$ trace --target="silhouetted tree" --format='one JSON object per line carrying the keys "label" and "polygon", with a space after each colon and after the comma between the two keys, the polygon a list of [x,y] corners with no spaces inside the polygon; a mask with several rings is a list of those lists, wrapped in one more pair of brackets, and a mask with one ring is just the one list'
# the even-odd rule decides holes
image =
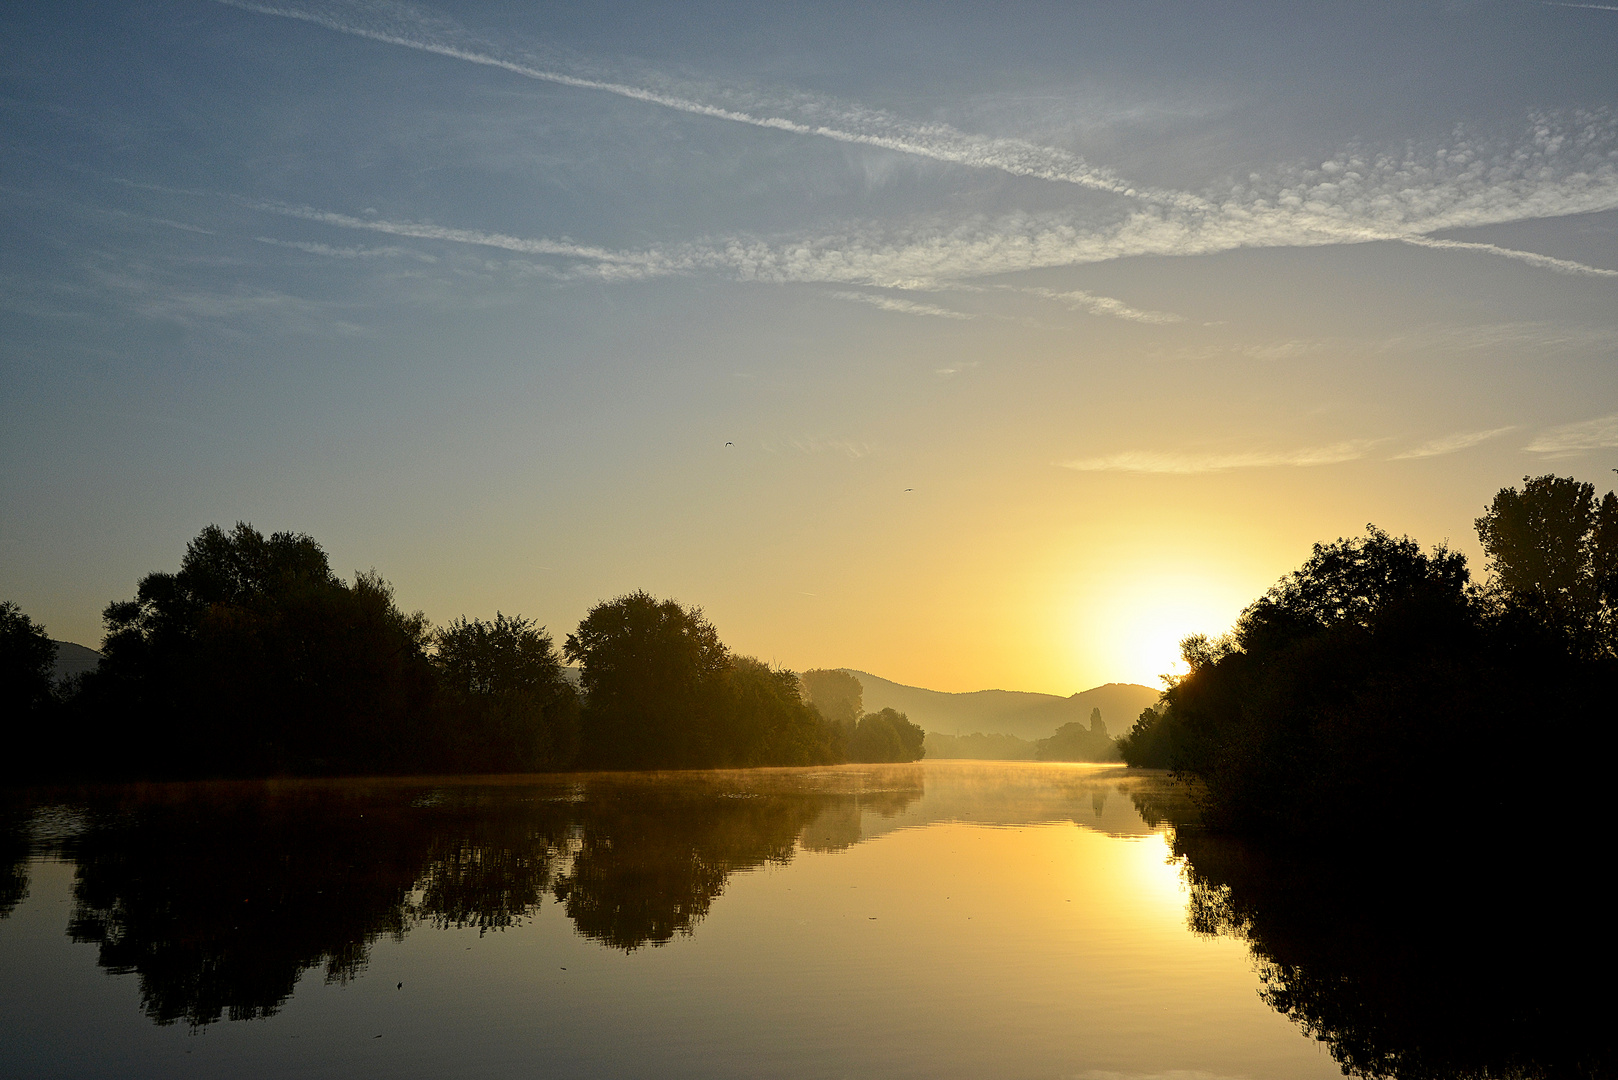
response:
{"label": "silhouetted tree", "polygon": [[827,720],[840,725],[850,734],[863,713],[863,687],[859,679],[851,673],[837,669],[812,669],[804,672],[800,677],[810,701]]}
{"label": "silhouetted tree", "polygon": [[74,714],[103,773],[154,776],[248,775],[390,771],[430,768],[442,759],[431,718],[436,679],[427,657],[428,625],[424,615],[400,612],[390,586],[376,574],[358,574],[351,586],[334,576],[318,543],[302,534],[278,533],[266,537],[244,523],[228,532],[211,525],[189,544],[178,573],[152,573],[141,580],[135,599],[108,605],[105,659],[79,693]]}
{"label": "silhouetted tree", "polygon": [[754,658],[733,658],[701,611],[639,592],[596,605],[567,639],[564,654],[581,665],[583,756],[588,765],[612,768],[685,768],[822,763],[841,759],[839,732],[801,699],[798,676],[789,671],[776,671]]}
{"label": "silhouetted tree", "polygon": [[1491,589],[1502,605],[1517,608],[1570,640],[1578,650],[1613,652],[1618,646],[1618,540],[1618,497],[1610,492],[1598,504],[1593,484],[1548,475],[1536,478],[1524,477],[1524,489],[1502,488],[1476,526],[1492,574]]}
{"label": "silhouetted tree", "polygon": [[660,601],[642,591],[595,605],[565,642],[564,656],[580,664],[580,683],[584,698],[581,720],[583,759],[592,766],[617,768],[700,767],[716,762],[721,752],[719,741],[729,655],[711,623],[695,608],[688,610],[671,600]]}
{"label": "silhouetted tree", "polygon": [[908,720],[907,716],[890,708],[885,708],[877,713],[869,713],[861,718],[848,744],[849,759],[857,762],[884,763],[918,761],[924,756],[925,730]]}
{"label": "silhouetted tree", "polygon": [[531,621],[498,613],[493,623],[461,619],[434,633],[434,661],[442,680],[446,737],[451,743],[451,759],[457,768],[468,771],[527,771],[565,767],[575,759],[578,746],[578,698],[564,675],[551,637]]}
{"label": "silhouetted tree", "polygon": [[775,670],[753,657],[733,657],[725,679],[726,699],[715,757],[717,763],[734,766],[821,764],[845,760],[845,734],[840,726],[825,720],[819,712],[801,699],[799,676],[786,669]]}
{"label": "silhouetted tree", "polygon": [[1117,744],[1109,735],[1099,707],[1094,707],[1091,712],[1089,728],[1077,722],[1064,723],[1052,736],[1036,742],[1036,756],[1037,760],[1056,761],[1107,762],[1120,760]]}
{"label": "silhouetted tree", "polygon": [[35,624],[15,603],[0,601],[0,746],[5,747],[0,753],[0,780],[28,777],[44,770],[46,763],[41,760],[48,744],[43,729],[47,722],[46,715],[52,702],[53,670],[57,647],[42,627]]}

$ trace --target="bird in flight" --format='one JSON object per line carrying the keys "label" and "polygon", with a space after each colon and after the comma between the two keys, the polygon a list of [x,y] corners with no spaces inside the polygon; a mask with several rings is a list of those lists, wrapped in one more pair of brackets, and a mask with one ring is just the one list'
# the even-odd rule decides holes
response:
{"label": "bird in flight", "polygon": [[727,441],[725,444],[726,447],[730,447],[734,445],[733,444],[732,442]]}

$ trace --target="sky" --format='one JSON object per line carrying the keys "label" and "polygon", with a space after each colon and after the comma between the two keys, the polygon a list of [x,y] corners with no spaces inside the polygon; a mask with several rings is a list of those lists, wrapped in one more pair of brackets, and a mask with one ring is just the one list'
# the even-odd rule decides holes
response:
{"label": "sky", "polygon": [[640,589],[701,607],[735,650],[795,669],[846,665],[937,690],[1016,689],[1068,694],[1108,681],[1158,682],[1187,633],[1218,633],[1317,543],[1377,527],[1481,558],[1472,524],[1498,489],[1547,472],[1613,487],[1618,427],[1618,6],[1527,1],[1297,5],[1112,0],[1040,4],[382,3],[339,0],[153,0],[141,4],[21,3],[0,8],[0,591],[56,638],[97,645],[105,604],[132,596],[143,573],[176,569],[186,543],[210,522],[312,534],[342,574],[374,568],[434,621],[520,613],[563,637],[595,602]]}

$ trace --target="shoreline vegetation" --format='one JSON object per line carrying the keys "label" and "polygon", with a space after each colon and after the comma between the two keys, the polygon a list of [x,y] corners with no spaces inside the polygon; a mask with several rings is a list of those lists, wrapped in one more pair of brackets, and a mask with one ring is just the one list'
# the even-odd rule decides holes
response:
{"label": "shoreline vegetation", "polygon": [[1490,569],[1485,583],[1473,583],[1464,556],[1441,544],[1426,554],[1415,541],[1368,526],[1365,536],[1316,545],[1307,561],[1243,611],[1228,636],[1190,636],[1181,643],[1188,673],[1170,682],[1158,707],[1145,710],[1118,746],[1128,765],[1168,769],[1196,784],[1202,823],[1211,829],[1289,841],[1401,834],[1412,821],[1442,822],[1459,807],[1482,811],[1506,831],[1525,824],[1513,804],[1525,765],[1554,766],[1560,802],[1591,811],[1613,743],[1613,689],[1618,672],[1618,494],[1597,498],[1593,484],[1547,475],[1499,491],[1475,525]]}
{"label": "shoreline vegetation", "polygon": [[1422,1080],[1468,1077],[1604,1077],[1618,1068],[1605,994],[1588,990],[1588,972],[1612,970],[1609,890],[1600,884],[1618,658],[1618,497],[1570,479],[1544,476],[1499,491],[1475,525],[1488,561],[1488,579],[1474,584],[1463,556],[1369,528],[1364,536],[1316,545],[1306,562],[1246,609],[1225,638],[1188,637],[1182,645],[1188,669],[1118,742],[1128,765],[1168,769],[1181,783],[1168,794],[1132,794],[1147,822],[1170,826],[1173,857],[1182,860],[1192,930],[1242,939],[1252,951],[1264,1001],[1324,1044],[1346,1075]]}
{"label": "shoreline vegetation", "polygon": [[[0,782],[24,784],[243,778],[712,768],[914,761],[922,758],[924,732],[894,709],[864,714],[857,694],[817,703],[814,671],[799,675],[732,652],[700,611],[638,591],[595,605],[559,649],[543,626],[499,612],[491,622],[461,618],[435,629],[423,614],[400,611],[390,585],[373,571],[339,579],[315,539],[295,532],[266,535],[240,522],[230,532],[211,524],[189,544],[177,573],[148,573],[132,599],[107,605],[102,660],[96,668],[57,682],[52,673],[57,645],[13,603],[0,604],[0,695],[8,753]],[[567,678],[563,660],[578,664],[578,687]]]}

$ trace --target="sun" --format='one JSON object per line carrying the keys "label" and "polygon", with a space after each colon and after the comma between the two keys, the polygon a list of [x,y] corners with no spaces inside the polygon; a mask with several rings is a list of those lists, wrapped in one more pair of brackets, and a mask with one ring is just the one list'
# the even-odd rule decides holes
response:
{"label": "sun", "polygon": [[1109,681],[1133,682],[1157,688],[1163,685],[1162,678],[1186,673],[1179,642],[1193,634],[1219,635],[1228,631],[1251,596],[1239,584],[1221,578],[1199,574],[1147,572],[1120,578],[1079,612],[1075,644],[1080,654],[1106,672]]}

